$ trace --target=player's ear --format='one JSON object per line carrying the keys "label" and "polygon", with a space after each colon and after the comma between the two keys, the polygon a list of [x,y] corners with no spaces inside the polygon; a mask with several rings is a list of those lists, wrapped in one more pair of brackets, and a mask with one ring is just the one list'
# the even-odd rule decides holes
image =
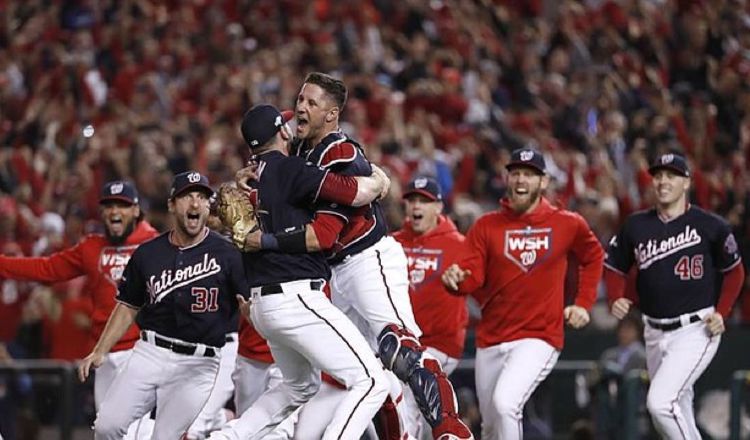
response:
{"label": "player's ear", "polygon": [[291,129],[289,128],[288,124],[284,124],[279,131],[281,134],[283,140],[286,141],[290,140],[292,137],[291,133]]}
{"label": "player's ear", "polygon": [[325,119],[328,123],[332,122],[338,118],[339,113],[339,109],[338,107],[334,107],[330,109],[326,115]]}
{"label": "player's ear", "polygon": [[540,189],[543,191],[547,189],[549,185],[550,181],[550,178],[548,174],[542,174],[541,176]]}

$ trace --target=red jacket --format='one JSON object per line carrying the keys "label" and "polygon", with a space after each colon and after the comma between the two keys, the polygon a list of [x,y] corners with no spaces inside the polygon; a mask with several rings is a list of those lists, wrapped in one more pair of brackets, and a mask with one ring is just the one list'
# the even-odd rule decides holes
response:
{"label": "red jacket", "polygon": [[[116,303],[117,285],[132,254],[138,245],[158,235],[157,231],[146,221],[141,221],[122,246],[112,246],[103,234],[88,235],[74,246],[46,257],[14,257],[0,256],[0,277],[46,283],[52,283],[69,280],[84,275],[88,276],[83,291],[91,294],[93,305],[91,338],[98,340]],[[118,351],[132,348],[139,335],[138,327],[134,323],[111,350]]]}
{"label": "red jacket", "polygon": [[421,340],[424,345],[435,348],[454,358],[462,358],[468,319],[468,313],[465,298],[450,294],[441,282],[440,276],[447,267],[456,262],[465,239],[451,220],[444,216],[440,216],[437,227],[427,233],[419,235],[412,230],[410,222],[405,223],[402,229],[394,234],[394,238],[401,243],[408,257],[410,288],[410,297],[416,320],[423,332]]}
{"label": "red jacket", "polygon": [[579,261],[579,289],[574,303],[589,310],[596,299],[596,288],[602,273],[604,250],[581,215],[551,205],[546,199],[542,198],[539,205],[531,212],[519,216],[513,212],[504,200],[500,210],[482,216],[468,232],[465,252],[459,263],[460,268],[471,270],[471,275],[459,285],[459,292],[466,295],[473,292],[482,309],[482,317],[477,328],[477,346],[483,348],[523,338],[535,338],[544,340],[560,350],[563,344],[564,283],[569,253],[573,253]]}

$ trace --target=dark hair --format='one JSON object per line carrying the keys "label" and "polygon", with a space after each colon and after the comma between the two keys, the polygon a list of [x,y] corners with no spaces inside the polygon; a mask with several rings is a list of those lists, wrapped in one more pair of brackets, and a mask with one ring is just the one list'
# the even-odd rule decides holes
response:
{"label": "dark hair", "polygon": [[308,74],[305,79],[304,83],[314,84],[322,88],[330,98],[332,98],[339,110],[342,111],[347,99],[348,92],[344,82],[327,74],[318,72],[313,72]]}

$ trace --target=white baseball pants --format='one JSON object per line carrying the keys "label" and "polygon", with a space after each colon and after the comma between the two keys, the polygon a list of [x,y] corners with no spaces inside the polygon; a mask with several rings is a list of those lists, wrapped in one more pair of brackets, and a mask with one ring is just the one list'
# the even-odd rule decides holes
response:
{"label": "white baseball pants", "polygon": [[[647,397],[647,407],[657,430],[664,438],[675,439],[701,439],[694,419],[693,402],[693,385],[705,370],[717,352],[720,341],[720,336],[711,337],[703,321],[693,323],[672,331],[661,331],[648,325],[648,318],[643,318],[646,322],[644,329],[648,370],[651,381]],[[696,312],[702,319],[713,311],[713,306]]]}
{"label": "white baseball pants", "polygon": [[219,367],[220,355],[212,357],[182,355],[144,341],[139,340],[134,347],[133,352],[127,364],[116,377],[99,409],[95,425],[95,439],[100,440],[120,440],[132,422],[149,413],[153,407],[157,406],[153,437],[160,440],[178,440],[195,419],[207,401],[215,382]]}
{"label": "white baseball pants", "polygon": [[229,338],[221,350],[221,359],[215,385],[207,402],[196,419],[188,430],[188,438],[192,440],[198,440],[206,438],[210,432],[223,426],[227,421],[226,415],[224,411],[224,407],[227,401],[232,398],[234,390],[234,383],[232,379],[232,374],[235,367],[235,362],[237,357],[238,339],[238,334],[235,332],[227,335]]}
{"label": "white baseball pants", "polygon": [[530,338],[503,343],[490,347],[477,349],[475,374],[477,395],[482,419],[482,439],[491,440],[510,440],[523,438],[523,426],[522,422],[524,406],[537,386],[549,375],[558,359],[560,352],[543,340]]}
{"label": "white baseball pants", "polygon": [[349,257],[332,267],[331,290],[333,304],[349,316],[353,310],[363,318],[370,328],[370,332],[366,335],[373,348],[377,350],[377,337],[386,325],[393,323],[409,330],[417,337],[421,336],[421,330],[415,320],[409,295],[408,270],[407,259],[402,247],[394,238],[387,236],[368,248],[355,255]]}
{"label": "white baseball pants", "polygon": [[[279,385],[283,380],[282,372],[276,365],[251,359],[238,355],[236,361],[236,365],[232,376],[235,386],[235,405],[238,417],[242,414],[267,390]],[[288,417],[269,434],[264,437],[265,440],[284,440],[292,438],[295,429],[296,413]],[[229,424],[237,423],[233,421]]]}
{"label": "white baseball pants", "polygon": [[257,288],[252,289],[251,317],[256,330],[266,339],[284,379],[281,384],[267,391],[232,425],[214,433],[211,437],[235,440],[261,439],[300,406],[309,400],[318,391],[320,384],[320,370],[325,371],[346,386],[348,392],[325,431],[322,439],[359,438],[385,399],[389,387],[382,366],[361,334],[350,320],[334,307],[322,291],[311,291],[310,280],[281,283],[283,293],[260,296]]}
{"label": "white baseball pants", "polygon": [[[117,374],[126,364],[132,353],[131,349],[108,353],[105,357],[103,364],[95,370],[94,377],[94,400],[97,412],[100,405],[103,401],[109,388],[113,382]],[[147,440],[151,438],[153,427],[153,421],[150,417],[150,414],[146,414],[140,419],[135,421],[129,426],[126,434],[122,440]]]}

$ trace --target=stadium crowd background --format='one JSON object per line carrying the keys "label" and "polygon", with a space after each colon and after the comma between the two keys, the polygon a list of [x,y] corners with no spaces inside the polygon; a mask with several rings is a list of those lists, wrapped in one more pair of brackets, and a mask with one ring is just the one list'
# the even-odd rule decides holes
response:
{"label": "stadium crowd background", "polygon": [[[660,151],[682,151],[688,156],[693,172],[692,202],[723,215],[732,225],[746,257],[750,252],[750,3],[736,0],[472,0],[318,0],[302,2],[291,0],[77,0],[0,0],[0,253],[43,255],[77,242],[83,234],[99,228],[97,197],[102,182],[128,177],[137,184],[148,220],[165,230],[167,189],[174,173],[193,168],[209,175],[212,182],[229,181],[250,155],[237,130],[244,110],[261,101],[291,109],[305,73],[316,70],[340,76],[350,88],[349,101],[343,113],[344,129],[364,144],[371,160],[386,167],[394,178],[388,213],[393,229],[401,226],[400,187],[418,173],[436,176],[448,197],[449,211],[464,232],[481,213],[494,209],[504,192],[505,166],[512,149],[529,144],[544,152],[554,184],[547,196],[583,214],[604,244],[627,215],[652,203],[646,163]],[[0,291],[0,339],[13,357],[75,359],[87,354],[88,300],[79,280],[51,287],[4,281]],[[743,301],[732,323],[750,322],[750,301]]]}

